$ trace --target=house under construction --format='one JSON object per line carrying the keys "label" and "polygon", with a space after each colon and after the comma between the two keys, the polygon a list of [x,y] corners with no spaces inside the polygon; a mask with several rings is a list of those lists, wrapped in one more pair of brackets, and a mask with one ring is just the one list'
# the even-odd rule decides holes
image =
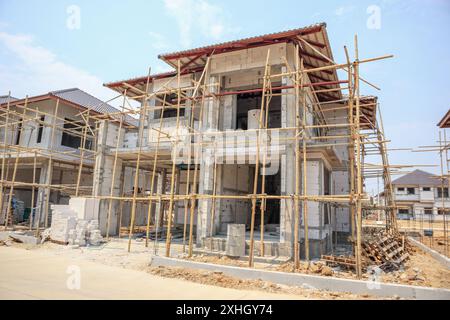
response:
{"label": "house under construction", "polygon": [[[249,265],[253,265],[255,255],[292,257],[297,265],[300,258],[312,259],[332,251],[337,242],[353,245],[359,275],[361,263],[362,217],[365,211],[377,209],[385,213],[387,231],[397,233],[396,221],[385,138],[377,97],[360,95],[362,86],[378,87],[360,76],[359,65],[391,57],[359,58],[357,37],[352,52],[345,47],[346,61],[337,64],[334,60],[325,23],[298,29],[249,38],[188,50],[160,55],[160,59],[172,67],[175,71],[104,84],[117,92],[122,105],[121,111],[107,112],[107,116],[90,115],[89,121],[95,121],[94,127],[87,120],[80,136],[95,140],[92,193],[82,195],[99,201],[98,217],[102,233],[108,238],[126,230],[130,240],[135,232],[145,232],[146,243],[161,236],[166,241],[165,254],[170,256],[172,241],[182,241],[184,250],[191,256],[195,247],[236,252],[249,257]],[[364,179],[382,176],[384,180],[385,204],[375,208],[364,189]],[[364,163],[367,154],[380,156],[380,164]],[[2,189],[5,193],[15,184],[4,180],[2,169]],[[8,110],[2,117],[5,129],[14,124],[6,119]],[[130,127],[128,117],[139,119],[139,125]],[[86,161],[85,148],[80,147],[80,161]],[[3,145],[4,157],[11,146],[7,140]],[[141,103],[139,108],[133,108],[130,99]],[[345,77],[338,77],[339,69]]]}

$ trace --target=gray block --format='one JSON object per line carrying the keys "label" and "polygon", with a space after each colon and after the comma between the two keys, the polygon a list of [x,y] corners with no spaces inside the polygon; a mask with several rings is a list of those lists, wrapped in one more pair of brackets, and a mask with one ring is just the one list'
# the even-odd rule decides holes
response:
{"label": "gray block", "polygon": [[245,224],[228,224],[226,249],[227,255],[234,257],[240,257],[245,255]]}

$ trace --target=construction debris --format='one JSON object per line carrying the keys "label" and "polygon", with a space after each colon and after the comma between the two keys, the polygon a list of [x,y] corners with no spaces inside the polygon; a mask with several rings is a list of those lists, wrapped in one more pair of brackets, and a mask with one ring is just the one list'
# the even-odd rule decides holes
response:
{"label": "construction debris", "polygon": [[405,246],[398,242],[398,237],[382,233],[375,237],[370,239],[365,239],[362,244],[363,252],[367,264],[374,264],[379,266],[384,271],[398,270],[403,265],[405,261],[410,258]]}

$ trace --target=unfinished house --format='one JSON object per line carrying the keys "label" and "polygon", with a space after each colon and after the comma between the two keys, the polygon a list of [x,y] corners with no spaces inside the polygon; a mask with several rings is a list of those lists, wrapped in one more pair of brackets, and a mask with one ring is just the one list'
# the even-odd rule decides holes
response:
{"label": "unfinished house", "polygon": [[0,223],[6,226],[26,223],[31,227],[50,227],[52,204],[67,204],[71,196],[91,195],[92,190],[96,143],[95,141],[96,119],[90,117],[98,117],[118,110],[81,90],[74,88],[65,90],[53,91],[42,95],[20,99],[1,97],[1,119],[0,140],[2,144],[1,163]]}
{"label": "unfinished house", "polygon": [[[338,64],[334,61],[325,23],[307,27],[160,55],[160,59],[172,67],[174,71],[109,83],[105,86],[119,93],[120,109],[96,109],[91,102],[72,100],[74,94],[65,91],[2,105],[7,128],[16,128],[5,137],[2,167],[2,188],[12,194],[20,188],[43,208],[38,214],[48,220],[50,202],[63,203],[66,194],[72,195],[69,205],[51,206],[61,224],[51,227],[63,243],[84,243],[86,230],[95,230],[95,243],[100,232],[106,237],[127,234],[129,251],[134,237],[144,239],[147,247],[151,240],[157,254],[160,241],[165,241],[165,256],[175,254],[172,242],[182,245],[182,252],[191,257],[194,251],[221,252],[234,257],[248,256],[249,265],[253,266],[254,256],[292,258],[298,269],[300,257],[308,260],[326,255],[343,247],[352,258],[357,274],[361,277],[362,219],[364,213],[375,209],[364,189],[364,179],[382,177],[386,196],[382,209],[386,214],[386,230],[393,234],[397,231],[385,136],[376,97],[360,95],[360,85],[379,88],[359,75],[360,64],[378,61],[393,56],[359,59],[356,35],[352,54],[345,48],[346,62]],[[380,156],[380,164],[364,163],[367,154]],[[42,123],[51,124],[53,130],[40,129]],[[18,171],[29,180],[18,183]],[[39,140],[46,147],[30,149]],[[49,110],[37,103],[48,100]],[[96,203],[88,208],[86,199],[90,199]],[[138,102],[141,107],[135,108],[131,100]],[[80,116],[85,126],[77,126]],[[342,71],[343,79],[338,78],[338,70]],[[139,124],[130,125],[137,118]],[[3,178],[7,170],[9,179]],[[67,235],[71,223],[71,236]]]}
{"label": "unfinished house", "polygon": [[[355,50],[355,62],[334,63],[325,23],[312,26],[162,55],[158,56],[175,71],[105,84],[124,96],[122,113],[130,113],[128,99],[139,102],[140,125],[138,132],[128,132],[119,124],[100,123],[99,140],[102,174],[94,177],[94,188],[102,201],[100,212],[107,218],[108,236],[123,230],[131,236],[134,232],[143,232],[147,239],[166,239],[166,255],[171,255],[170,243],[178,239],[191,255],[193,248],[226,252],[235,256],[249,255],[250,266],[253,262],[253,255],[282,256],[311,259],[332,251],[334,244],[360,242],[362,210],[369,200],[363,189],[363,168],[369,178],[379,175],[389,179],[388,165],[363,167],[363,148],[382,155],[383,161],[387,161],[384,135],[377,119],[377,98],[360,96],[358,65],[388,57],[359,60]],[[337,73],[340,68],[349,77],[340,81]],[[393,226],[395,217],[387,213],[388,225]]]}

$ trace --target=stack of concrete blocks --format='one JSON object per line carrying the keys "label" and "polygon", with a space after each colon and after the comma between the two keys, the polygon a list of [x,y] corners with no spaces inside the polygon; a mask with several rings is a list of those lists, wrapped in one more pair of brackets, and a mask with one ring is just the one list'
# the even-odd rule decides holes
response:
{"label": "stack of concrete blocks", "polygon": [[99,228],[99,224],[97,220],[91,220],[87,226],[87,236],[88,240],[91,245],[99,245],[103,239],[102,235],[101,237],[101,232]]}
{"label": "stack of concrete blocks", "polygon": [[241,257],[245,255],[245,247],[246,243],[245,238],[245,224],[228,224],[226,254],[232,257]]}
{"label": "stack of concrete blocks", "polygon": [[81,198],[71,198],[68,205],[53,205],[52,207],[53,215],[50,234],[50,238],[56,241],[73,245],[84,246],[88,243],[92,245],[99,245],[103,239],[99,228],[98,215],[99,201],[95,199]]}
{"label": "stack of concrete blocks", "polygon": [[[23,221],[24,211],[25,206],[23,201],[21,201],[16,198],[15,200],[16,202],[16,207],[12,213],[12,218],[10,215],[10,220],[11,218],[13,219],[13,223],[18,223]],[[7,209],[8,207],[8,194],[4,194],[3,212],[0,215],[0,224],[4,224],[5,222]],[[10,208],[12,209],[12,203]]]}
{"label": "stack of concrete blocks", "polygon": [[70,232],[76,228],[77,222],[76,212],[75,212],[65,205],[51,205],[52,213],[52,217],[50,234],[50,238],[55,241],[66,244],[69,243],[69,240],[72,236]]}

